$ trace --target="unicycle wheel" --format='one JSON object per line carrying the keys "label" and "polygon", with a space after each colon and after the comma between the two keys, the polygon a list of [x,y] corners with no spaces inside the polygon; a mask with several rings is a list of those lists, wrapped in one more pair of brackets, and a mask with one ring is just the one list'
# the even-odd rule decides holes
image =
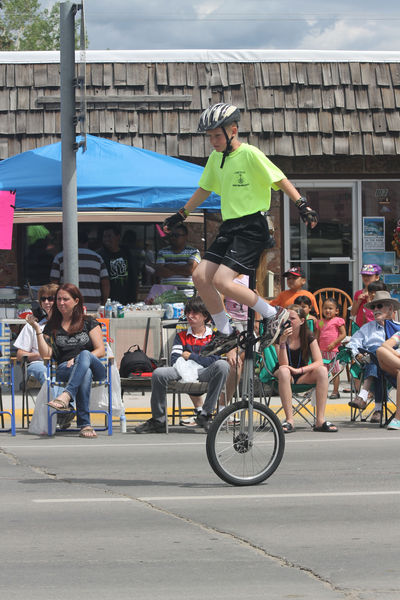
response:
{"label": "unicycle wheel", "polygon": [[225,408],[218,414],[211,424],[208,432],[206,444],[207,456],[211,467],[220,478],[231,485],[243,486],[254,485],[262,482],[272,475],[279,465],[283,457],[285,441],[284,434],[279,420],[271,409],[258,402],[253,402],[253,424],[249,430],[249,406],[247,401],[240,401]]}

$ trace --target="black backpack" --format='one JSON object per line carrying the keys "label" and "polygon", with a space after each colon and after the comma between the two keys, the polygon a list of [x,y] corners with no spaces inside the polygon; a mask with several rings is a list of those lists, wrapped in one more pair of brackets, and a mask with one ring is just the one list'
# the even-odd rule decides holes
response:
{"label": "black backpack", "polygon": [[[138,345],[132,345],[124,354],[121,361],[119,370],[120,376],[125,378],[132,374],[136,374],[152,372],[158,366],[157,361],[148,357],[140,348]],[[137,349],[132,351],[132,347]]]}

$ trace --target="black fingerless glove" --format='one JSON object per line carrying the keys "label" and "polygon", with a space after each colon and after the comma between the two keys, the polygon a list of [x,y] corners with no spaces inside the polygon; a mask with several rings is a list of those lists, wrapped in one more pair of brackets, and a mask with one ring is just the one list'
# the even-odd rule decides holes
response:
{"label": "black fingerless glove", "polygon": [[309,207],[308,202],[304,197],[300,197],[295,203],[299,211],[300,216],[304,223],[309,224],[318,223],[318,213]]}
{"label": "black fingerless glove", "polygon": [[175,227],[175,226],[184,222],[189,213],[183,208],[181,208],[178,212],[165,219],[163,223],[163,229],[166,228],[170,230]]}

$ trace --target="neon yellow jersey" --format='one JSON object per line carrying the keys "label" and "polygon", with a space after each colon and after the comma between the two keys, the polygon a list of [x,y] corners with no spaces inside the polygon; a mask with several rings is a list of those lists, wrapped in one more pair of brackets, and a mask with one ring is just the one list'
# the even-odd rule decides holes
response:
{"label": "neon yellow jersey", "polygon": [[211,153],[199,182],[199,186],[208,191],[212,191],[221,196],[221,212],[223,221],[241,217],[261,211],[269,210],[271,195],[271,187],[275,190],[280,189],[274,184],[285,178],[284,173],[268,159],[263,152],[254,146],[242,142],[239,147],[226,157],[224,167],[220,169],[223,153],[214,151]]}

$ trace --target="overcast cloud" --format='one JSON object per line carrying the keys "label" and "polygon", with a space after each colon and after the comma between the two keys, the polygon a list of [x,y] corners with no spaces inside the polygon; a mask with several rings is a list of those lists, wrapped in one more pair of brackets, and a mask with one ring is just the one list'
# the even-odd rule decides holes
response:
{"label": "overcast cloud", "polygon": [[[90,50],[117,49],[295,49],[400,51],[400,0],[351,0],[337,0],[333,2],[326,0],[196,0],[191,3],[185,0],[85,0],[86,24]],[[45,7],[54,3],[49,0],[41,0]]]}

